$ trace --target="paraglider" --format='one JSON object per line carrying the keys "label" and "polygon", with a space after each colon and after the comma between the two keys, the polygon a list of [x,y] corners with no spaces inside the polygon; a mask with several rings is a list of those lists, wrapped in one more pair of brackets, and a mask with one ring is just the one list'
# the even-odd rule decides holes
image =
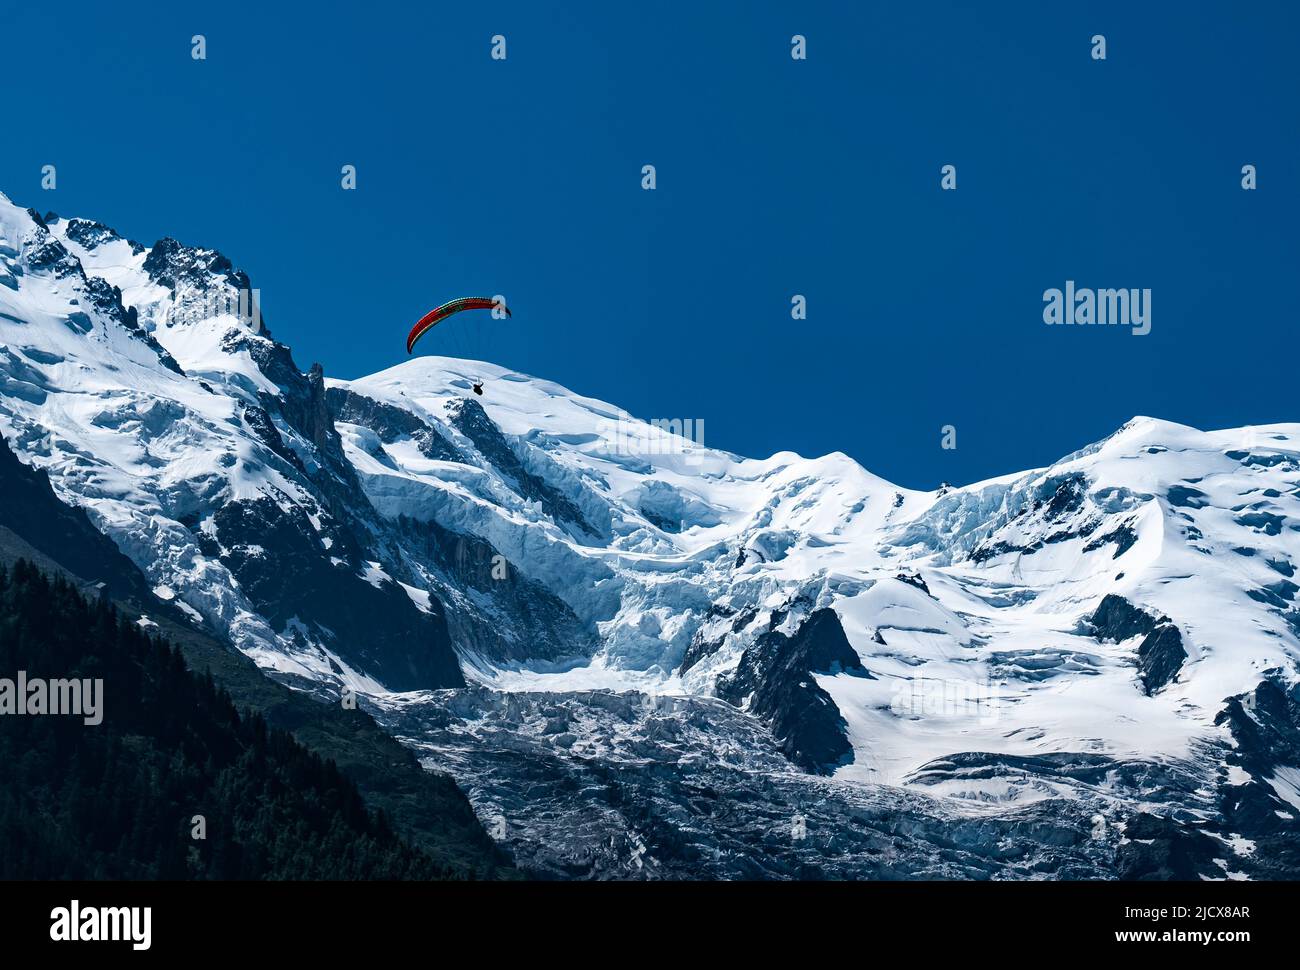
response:
{"label": "paraglider", "polygon": [[430,311],[413,326],[407,338],[407,352],[411,353],[414,345],[422,336],[440,322],[457,313],[465,310],[480,309],[494,310],[499,308],[507,317],[511,315],[509,308],[504,303],[491,298],[477,297],[468,297],[450,301]]}

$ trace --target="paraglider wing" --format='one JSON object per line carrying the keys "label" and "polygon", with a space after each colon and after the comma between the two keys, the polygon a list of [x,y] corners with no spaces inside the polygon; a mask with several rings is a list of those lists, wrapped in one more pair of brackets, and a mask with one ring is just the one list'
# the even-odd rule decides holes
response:
{"label": "paraglider wing", "polygon": [[432,310],[419,320],[410,331],[407,340],[407,349],[410,354],[415,343],[429,330],[443,320],[461,311],[475,309],[494,309],[500,306],[507,316],[511,315],[508,307],[490,298],[476,297],[468,297],[451,301]]}

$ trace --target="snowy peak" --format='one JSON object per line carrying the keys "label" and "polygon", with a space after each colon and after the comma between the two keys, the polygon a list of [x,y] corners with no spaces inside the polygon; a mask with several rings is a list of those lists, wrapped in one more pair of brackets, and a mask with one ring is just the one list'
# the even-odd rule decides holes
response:
{"label": "snowy peak", "polygon": [[300,373],[287,349],[225,311],[229,295],[248,280],[218,254],[166,242],[148,251],[93,223],[58,219],[49,225],[29,211],[0,205],[0,390],[0,427],[22,461],[46,470],[61,500],[83,507],[154,582],[157,592],[286,679],[378,690],[384,687],[451,686],[462,682],[438,604],[414,602],[398,581],[376,563],[392,555],[345,459],[326,404],[321,372]]}
{"label": "snowy peak", "polygon": [[56,213],[47,212],[43,220],[50,229],[67,243],[75,245],[78,249],[78,255],[84,259],[85,255],[107,246],[123,243],[132,255],[139,255],[145,252],[144,247],[135,241],[123,239],[113,228],[91,220],[80,219],[62,220]]}
{"label": "snowy peak", "polygon": [[123,302],[121,291],[106,279],[86,273],[81,263],[35,211],[22,209],[6,201],[0,202],[0,296],[10,308],[0,320],[10,323],[37,322],[56,332],[40,334],[56,347],[59,362],[84,356],[95,346],[135,364],[150,366],[157,363],[174,370],[176,364],[141,325],[134,309]]}
{"label": "snowy peak", "polygon": [[[55,220],[49,227],[92,276],[101,278],[119,290],[141,325],[190,374],[223,383],[245,393],[275,392],[276,375],[267,374],[269,359],[276,356],[276,346],[262,320],[258,295],[245,272],[236,269],[228,258],[215,250],[185,246],[168,237],[147,248],[123,238],[110,228],[83,219]],[[287,347],[278,356],[287,357]]]}

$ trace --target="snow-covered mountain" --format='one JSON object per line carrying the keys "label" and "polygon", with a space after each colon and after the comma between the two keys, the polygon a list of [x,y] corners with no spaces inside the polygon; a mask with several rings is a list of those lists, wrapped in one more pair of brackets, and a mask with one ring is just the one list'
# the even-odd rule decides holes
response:
{"label": "snow-covered mountain", "polygon": [[[840,453],[810,460],[788,452],[757,461],[715,450],[560,386],[483,363],[425,356],[355,382],[300,369],[264,326],[235,309],[251,282],[220,254],[164,239],[147,249],[96,223],[24,211],[0,195],[0,432],[23,462],[46,471],[61,500],[82,507],[168,600],[258,662],[269,675],[327,698],[346,686],[431,764],[453,774],[527,868],[558,875],[1296,876],[1300,796],[1300,586],[1300,423],[1211,433],[1143,417],[1049,467],[931,493],[896,488]],[[471,377],[487,377],[486,394],[469,394]]]}

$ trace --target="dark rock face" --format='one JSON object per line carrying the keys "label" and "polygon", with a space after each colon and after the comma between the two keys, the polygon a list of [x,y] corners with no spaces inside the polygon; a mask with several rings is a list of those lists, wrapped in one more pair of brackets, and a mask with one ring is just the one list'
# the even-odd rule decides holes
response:
{"label": "dark rock face", "polygon": [[1300,775],[1300,688],[1281,683],[1278,671],[1270,671],[1254,690],[1230,699],[1215,721],[1228,728],[1237,744],[1226,752],[1226,761],[1246,773],[1242,783],[1224,785],[1220,808],[1225,829],[1252,840],[1256,846],[1252,858],[1261,867],[1260,878],[1293,879],[1300,870],[1300,812],[1294,802],[1282,796]]}
{"label": "dark rock face", "polygon": [[1113,543],[1116,548],[1111,558],[1117,559],[1135,544],[1137,540],[1137,534],[1129,524],[1123,523],[1110,532],[1089,541],[1084,548],[1085,552],[1093,551],[1108,543]]}
{"label": "dark rock face", "polygon": [[514,484],[519,495],[528,500],[539,502],[545,512],[558,522],[571,526],[592,537],[598,534],[576,505],[550,484],[526,470],[499,430],[477,401],[466,398],[453,402],[447,409],[453,426],[471,440],[480,453]]}
{"label": "dark rock face", "polygon": [[[598,634],[584,625],[567,605],[542,585],[525,577],[488,542],[473,536],[454,533],[433,522],[421,522],[404,517],[397,523],[404,547],[418,553],[422,559],[438,568],[454,588],[471,594],[458,600],[448,619],[456,646],[461,653],[476,654],[501,663],[530,660],[555,661],[593,655],[599,644]],[[479,608],[483,602],[491,603],[487,611]]]}
{"label": "dark rock face", "polygon": [[1179,630],[1168,617],[1151,615],[1139,609],[1119,595],[1108,594],[1099,605],[1090,620],[1097,638],[1122,641],[1138,635],[1145,636],[1138,649],[1138,667],[1144,692],[1149,695],[1168,685],[1177,675],[1187,657]]}
{"label": "dark rock face", "polygon": [[1254,774],[1269,774],[1279,765],[1300,766],[1300,687],[1287,687],[1270,677],[1259,683],[1253,691],[1230,699],[1226,707],[1216,718],[1215,723],[1228,726],[1237,742],[1233,761]]}
{"label": "dark rock face", "polygon": [[[101,245],[122,239],[120,235],[113,229],[100,223],[89,220],[75,218],[68,221],[66,229],[67,237],[87,249],[94,249]],[[126,240],[133,253],[138,254],[144,251],[142,245],[134,241]]]}
{"label": "dark rock face", "polygon": [[186,282],[201,286],[205,285],[210,274],[216,274],[238,289],[249,289],[248,277],[243,273],[235,270],[230,260],[218,251],[186,246],[167,236],[155,243],[143,265],[145,272],[156,282],[174,290],[179,283]]}
{"label": "dark rock face", "polygon": [[245,405],[243,411],[244,421],[263,443],[287,463],[305,475],[306,470],[298,456],[288,447],[265,409],[256,405]]}
{"label": "dark rock face", "polygon": [[1049,520],[1063,517],[1080,509],[1083,505],[1086,492],[1086,481],[1082,475],[1074,475],[1060,482],[1052,496],[1046,504],[1046,516]]}
{"label": "dark rock face", "polygon": [[83,274],[78,261],[69,253],[64,245],[46,231],[34,243],[24,258],[29,269],[49,272],[57,278],[63,279]]}
{"label": "dark rock face", "polygon": [[270,414],[279,414],[287,425],[317,448],[326,476],[317,476],[317,485],[328,486],[334,480],[345,487],[348,504],[354,504],[359,487],[354,470],[344,456],[342,444],[327,405],[323,371],[318,363],[305,373],[299,371],[288,347],[272,340],[258,338],[243,330],[232,328],[223,341],[223,349],[233,353],[247,351],[265,376],[277,385],[280,393],[273,395],[264,392],[259,395],[259,403]]}
{"label": "dark rock face", "polygon": [[[1082,474],[1073,474],[1062,478],[1050,479],[1037,486],[1031,499],[1026,501],[1003,526],[986,537],[971,549],[968,559],[979,564],[1007,554],[1032,555],[1049,545],[1080,538],[1088,540],[1084,547],[1084,552],[1093,552],[1109,544],[1116,546],[1112,558],[1119,558],[1135,544],[1138,537],[1130,521],[1120,522],[1104,534],[1096,534],[1109,519],[1088,494],[1088,482]],[[1014,527],[1007,536],[1007,527]]]}
{"label": "dark rock face", "polygon": [[336,654],[358,669],[372,674],[392,690],[408,690],[463,686],[464,682],[450,639],[441,605],[431,598],[431,613],[420,612],[397,583],[385,580],[374,584],[358,574],[356,561],[332,563],[324,553],[305,514],[295,508],[289,513],[269,499],[228,503],[212,516],[219,548],[213,550],[238,581],[241,588],[277,632],[284,632],[292,621],[313,623]]}
{"label": "dark rock face", "polygon": [[273,450],[302,472],[348,542],[347,549],[337,555],[368,550],[368,559],[386,558],[372,548],[383,530],[379,517],[365,497],[353,467],[344,455],[342,443],[328,408],[322,368],[317,363],[305,374],[298,370],[287,347],[274,341],[254,339],[249,335],[235,330],[230,336],[252,355],[264,374],[279,386],[280,394],[259,393],[260,405],[267,415],[277,415],[315,448],[316,467],[306,469],[300,459],[284,446],[276,449],[275,442],[280,436],[273,426],[268,429],[256,429]]}
{"label": "dark rock face", "polygon": [[1210,861],[1214,856],[1223,854],[1222,843],[1201,831],[1170,818],[1146,813],[1138,813],[1127,820],[1124,834],[1127,841],[1119,847],[1116,860],[1119,878],[1126,880],[1161,881],[1177,880],[1190,882],[1213,870]]}
{"label": "dark rock face", "polygon": [[1251,511],[1242,513],[1236,517],[1236,521],[1240,524],[1254,529],[1264,535],[1275,536],[1280,534],[1285,520],[1285,516],[1263,511]]}
{"label": "dark rock face", "polygon": [[1091,618],[1090,622],[1098,638],[1122,641],[1137,635],[1149,633],[1156,625],[1155,618],[1134,606],[1122,597],[1109,593],[1103,599]]}
{"label": "dark rock face", "polygon": [[1297,592],[1300,592],[1300,587],[1290,581],[1284,580],[1256,589],[1250,589],[1246,590],[1247,595],[1259,602],[1273,606],[1285,611],[1295,599]]}
{"label": "dark rock face", "polygon": [[1187,657],[1178,628],[1171,623],[1165,623],[1153,630],[1138,647],[1139,667],[1145,692],[1149,695],[1159,690],[1174,680]]}
{"label": "dark rock face", "polygon": [[344,388],[333,387],[326,390],[326,403],[335,421],[359,425],[370,429],[387,445],[405,437],[413,439],[424,456],[434,460],[463,462],[464,458],[443,435],[427,425],[413,414],[400,408],[357,394]]}
{"label": "dark rock face", "polygon": [[791,637],[774,630],[764,633],[742,656],[736,671],[718,681],[718,696],[760,718],[769,725],[783,754],[806,771],[827,774],[853,757],[843,716],[829,695],[816,682],[813,673],[855,672],[870,677],[852,648],[834,611],[826,608],[812,613]]}
{"label": "dark rock face", "polygon": [[1037,492],[1038,496],[1018,510],[1008,524],[1036,521],[1040,532],[1047,536],[1028,543],[995,538],[995,533],[976,545],[969,554],[970,560],[979,564],[1009,553],[1031,554],[1041,549],[1044,545],[1091,533],[1096,527],[1096,522],[1073,523],[1075,529],[1068,528],[1074,518],[1085,506],[1087,483],[1083,475],[1074,475],[1046,484]]}
{"label": "dark rock face", "polygon": [[896,578],[900,581],[919,589],[927,595],[931,595],[928,585],[919,573],[912,574],[904,573],[899,573]]}

